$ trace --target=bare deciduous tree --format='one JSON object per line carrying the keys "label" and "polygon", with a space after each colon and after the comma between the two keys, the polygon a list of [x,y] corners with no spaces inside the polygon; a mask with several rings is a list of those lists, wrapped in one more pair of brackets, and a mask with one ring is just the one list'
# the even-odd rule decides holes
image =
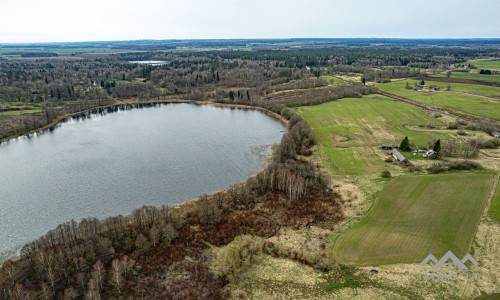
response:
{"label": "bare deciduous tree", "polygon": [[121,294],[121,290],[123,286],[124,282],[124,276],[123,278],[124,269],[123,262],[117,259],[112,260],[111,273],[111,279],[110,281],[112,285],[116,288],[119,294]]}

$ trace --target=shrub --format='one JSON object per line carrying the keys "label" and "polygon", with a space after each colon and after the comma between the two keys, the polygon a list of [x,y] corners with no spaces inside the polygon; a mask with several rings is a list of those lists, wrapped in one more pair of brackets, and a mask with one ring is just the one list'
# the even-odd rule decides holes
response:
{"label": "shrub", "polygon": [[381,172],[381,177],[386,178],[390,178],[392,177],[391,173],[387,170],[385,170]]}
{"label": "shrub", "polygon": [[468,134],[463,130],[459,130],[458,129],[457,134],[462,136],[466,136]]}
{"label": "shrub", "polygon": [[494,149],[498,148],[499,144],[500,144],[500,140],[496,139],[489,139],[491,140],[483,141],[479,141],[478,144],[481,149]]}
{"label": "shrub", "polygon": [[418,172],[422,170],[422,168],[423,167],[414,165],[410,165],[406,168],[411,172]]}
{"label": "shrub", "polygon": [[471,161],[456,161],[451,163],[450,162],[449,167],[450,169],[459,170],[466,170],[479,169],[483,167],[479,164],[479,163]]}
{"label": "shrub", "polygon": [[448,129],[457,129],[458,127],[457,123],[449,123],[448,125]]}
{"label": "shrub", "polygon": [[433,165],[426,170],[433,174],[440,173],[450,170],[468,170],[479,169],[483,167],[479,164],[479,163],[471,161],[456,161],[445,165],[437,166]]}
{"label": "shrub", "polygon": [[387,163],[389,163],[393,162],[393,157],[392,156],[388,156],[383,160]]}
{"label": "shrub", "polygon": [[230,278],[234,278],[240,271],[244,267],[251,263],[252,259],[256,256],[262,253],[262,248],[264,243],[262,238],[249,235],[244,235],[236,237],[232,242],[230,242],[227,246],[214,250],[214,258],[211,264],[211,268],[216,274]]}

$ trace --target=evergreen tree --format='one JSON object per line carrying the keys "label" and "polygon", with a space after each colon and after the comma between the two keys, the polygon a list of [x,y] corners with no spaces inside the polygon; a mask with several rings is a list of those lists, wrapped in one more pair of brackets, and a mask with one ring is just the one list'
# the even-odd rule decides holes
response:
{"label": "evergreen tree", "polygon": [[229,92],[229,97],[231,101],[234,101],[234,92],[232,91]]}
{"label": "evergreen tree", "polygon": [[433,150],[439,154],[439,153],[441,149],[441,143],[439,138],[434,145]]}
{"label": "evergreen tree", "polygon": [[425,81],[422,79],[420,83],[420,85],[425,85]]}
{"label": "evergreen tree", "polygon": [[366,81],[366,79],[363,75],[361,78],[362,83],[365,85]]}
{"label": "evergreen tree", "polygon": [[408,137],[406,135],[405,137],[402,141],[400,145],[400,150],[405,151],[411,151],[411,149]]}

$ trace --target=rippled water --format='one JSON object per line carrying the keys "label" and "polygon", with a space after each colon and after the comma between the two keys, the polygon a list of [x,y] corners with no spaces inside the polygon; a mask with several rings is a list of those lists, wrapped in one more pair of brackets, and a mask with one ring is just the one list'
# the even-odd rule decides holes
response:
{"label": "rippled water", "polygon": [[0,260],[13,250],[40,236],[61,223],[74,219],[78,221],[83,217],[92,216],[102,218],[113,215],[126,214],[143,205],[153,205],[158,206],[183,202],[197,197],[201,194],[220,190],[253,174],[259,170],[265,156],[269,154],[269,145],[279,142],[285,129],[284,125],[260,111],[222,108],[205,105],[183,104],[158,104],[153,107],[128,109],[121,107],[90,114],[83,118],[72,118],[58,125],[55,129],[30,137],[22,137],[0,145]]}

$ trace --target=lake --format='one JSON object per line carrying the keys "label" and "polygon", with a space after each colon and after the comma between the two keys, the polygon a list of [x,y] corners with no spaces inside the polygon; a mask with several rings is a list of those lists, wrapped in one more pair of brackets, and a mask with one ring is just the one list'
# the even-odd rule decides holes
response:
{"label": "lake", "polygon": [[147,60],[145,61],[129,61],[129,63],[136,64],[140,64],[156,66],[165,65],[169,63],[166,61],[159,61],[151,60]]}
{"label": "lake", "polygon": [[264,160],[270,153],[270,145],[279,142],[286,128],[281,122],[258,110],[235,109],[185,103],[124,106],[98,110],[80,116],[67,119],[52,129],[6,142],[0,145],[0,261],[28,242],[44,234],[61,223],[74,219],[78,222],[84,217],[91,216],[101,218],[121,214],[128,214],[143,205],[161,206],[179,203],[196,198],[202,194],[221,190],[254,174],[261,168]]}

